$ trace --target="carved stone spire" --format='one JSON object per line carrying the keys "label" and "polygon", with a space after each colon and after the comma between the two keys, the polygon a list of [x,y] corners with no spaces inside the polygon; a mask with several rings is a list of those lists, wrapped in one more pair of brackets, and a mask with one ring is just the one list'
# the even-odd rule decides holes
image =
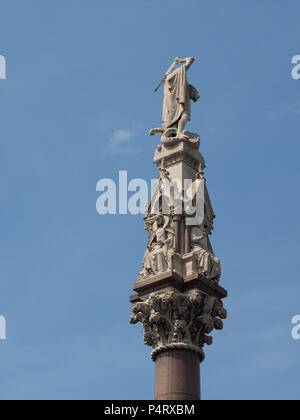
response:
{"label": "carved stone spire", "polygon": [[152,358],[155,362],[161,354],[165,353],[171,357],[172,351],[186,350],[188,354],[197,355],[202,363],[205,357],[203,347],[212,344],[211,334],[214,329],[221,330],[227,313],[221,300],[227,296],[227,292],[219,285],[221,274],[220,260],[215,256],[209,237],[212,233],[215,216],[210,199],[204,173],[206,166],[204,158],[199,151],[200,137],[185,130],[185,125],[190,118],[190,100],[199,98],[198,92],[186,81],[186,71],[194,60],[189,58],[183,60],[177,59],[177,64],[184,63],[184,68],[174,70],[165,79],[163,123],[160,128],[151,130],[150,135],[161,133],[161,143],[155,152],[154,161],[159,170],[157,185],[146,210],[145,220],[148,242],[138,279],[132,289],[137,293],[130,298],[133,305],[133,313],[130,322],[134,324],[141,322],[144,330],[144,344],[153,347]]}

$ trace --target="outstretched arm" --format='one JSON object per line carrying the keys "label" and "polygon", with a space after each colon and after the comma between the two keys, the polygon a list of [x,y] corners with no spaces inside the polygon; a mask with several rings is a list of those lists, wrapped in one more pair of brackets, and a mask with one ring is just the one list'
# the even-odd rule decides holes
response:
{"label": "outstretched arm", "polygon": [[174,59],[176,60],[174,60],[176,64],[185,64],[186,70],[188,70],[194,62],[196,60],[192,57],[188,57],[183,59],[179,59],[178,57],[176,58]]}

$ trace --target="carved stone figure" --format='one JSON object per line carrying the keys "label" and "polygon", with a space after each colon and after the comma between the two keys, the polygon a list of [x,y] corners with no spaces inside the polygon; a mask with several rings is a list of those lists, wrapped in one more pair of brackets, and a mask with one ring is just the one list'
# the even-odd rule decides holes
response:
{"label": "carved stone figure", "polygon": [[199,272],[203,274],[207,278],[218,281],[221,275],[221,265],[220,261],[214,254],[208,238],[208,233],[199,227],[193,227],[191,232],[192,252],[197,255],[198,261]]}
{"label": "carved stone figure", "polygon": [[175,232],[169,225],[170,218],[162,215],[153,216],[146,225],[149,232],[149,239],[147,248],[144,256],[142,277],[159,274],[172,269],[172,256],[174,255],[175,243]]}
{"label": "carved stone figure", "polygon": [[[197,102],[200,96],[196,89],[188,83],[186,74],[188,70],[194,62],[194,58],[190,57],[181,60],[179,57],[176,57],[173,64],[163,79],[165,82],[164,89],[163,112],[163,123],[161,127],[150,130],[150,135],[155,135],[156,133],[160,133],[162,137],[162,141],[164,145],[172,144],[179,140],[186,140],[192,143],[199,143],[199,136],[184,130],[187,122],[191,120],[191,100]],[[174,70],[173,69],[176,64],[183,64],[183,65]]]}

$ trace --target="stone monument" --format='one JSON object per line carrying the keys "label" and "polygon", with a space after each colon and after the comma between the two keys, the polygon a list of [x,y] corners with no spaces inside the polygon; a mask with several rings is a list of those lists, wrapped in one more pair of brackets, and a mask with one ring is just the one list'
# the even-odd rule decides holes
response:
{"label": "stone monument", "polygon": [[191,120],[191,101],[197,102],[200,96],[196,89],[187,82],[187,71],[194,62],[193,58],[181,59],[177,56],[156,90],[164,83],[163,120],[161,127],[150,130],[150,135],[160,134],[161,142],[155,153],[154,162],[159,168],[157,184],[150,201],[147,206],[144,218],[148,237],[148,244],[145,252],[141,271],[133,288],[135,293],[131,298],[133,313],[130,320],[132,324],[141,323],[144,331],[144,344],[153,347],[151,356],[156,365],[155,400],[200,400],[200,364],[205,359],[204,346],[212,344],[211,331],[223,329],[223,320],[228,316],[221,300],[228,294],[219,284],[221,273],[221,262],[215,255],[209,237],[213,231],[214,214],[204,175],[205,159],[199,151],[200,139],[199,135],[185,130],[187,122]]}

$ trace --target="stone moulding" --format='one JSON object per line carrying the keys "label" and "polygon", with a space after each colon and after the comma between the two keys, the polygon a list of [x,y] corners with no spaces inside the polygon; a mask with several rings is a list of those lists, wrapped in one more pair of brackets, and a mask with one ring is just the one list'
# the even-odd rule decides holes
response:
{"label": "stone moulding", "polygon": [[184,162],[190,166],[196,171],[199,167],[199,164],[201,164],[202,168],[206,168],[206,163],[204,158],[202,154],[196,149],[192,147],[186,143],[180,143],[174,146],[171,150],[162,145],[159,145],[155,153],[153,164],[154,162],[160,169],[163,163],[168,167],[179,162]]}
{"label": "stone moulding", "polygon": [[136,293],[136,295],[132,295],[130,299],[132,303],[148,298],[151,293],[158,292],[162,293],[163,291],[174,290],[183,293],[195,289],[199,290],[208,295],[213,296],[221,300],[227,297],[227,291],[218,284],[211,280],[206,278],[198,273],[190,273],[186,276],[182,276],[175,271],[168,271],[168,272],[139,281],[133,285],[133,289]]}
{"label": "stone moulding", "polygon": [[177,349],[183,349],[193,351],[199,354],[201,363],[205,357],[203,349],[204,345],[211,345],[213,340],[209,335],[214,329],[219,330],[223,330],[223,324],[222,319],[227,319],[227,313],[223,306],[222,302],[214,296],[207,295],[198,289],[194,289],[184,293],[174,291],[169,291],[153,293],[144,301],[138,301],[133,304],[133,312],[130,321],[133,325],[141,321],[144,331],[144,343],[149,346],[153,347],[152,358],[155,362],[157,356],[162,352]]}

